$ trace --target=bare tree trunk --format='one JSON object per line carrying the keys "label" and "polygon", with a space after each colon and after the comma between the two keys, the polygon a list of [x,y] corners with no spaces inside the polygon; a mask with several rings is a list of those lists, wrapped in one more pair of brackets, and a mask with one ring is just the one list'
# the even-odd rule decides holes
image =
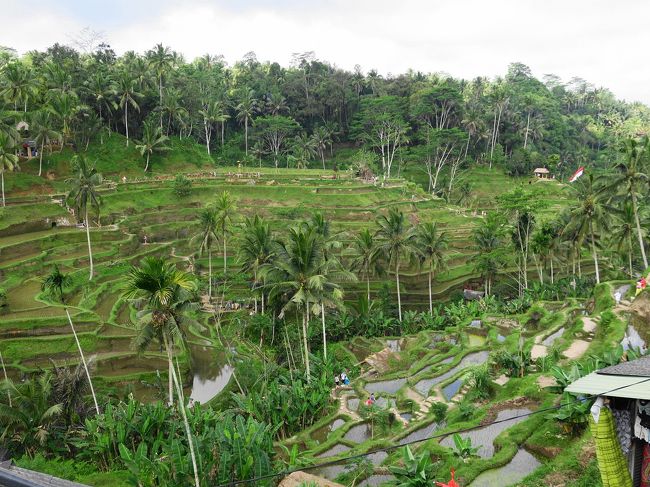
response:
{"label": "bare tree trunk", "polygon": [[76,344],[84,367],[93,399],[97,414],[101,414],[100,413],[97,400],[92,382],[90,375],[84,355],[73,324],[68,308],[64,307],[69,323],[71,327]]}
{"label": "bare tree trunk", "polygon": [[[248,155],[248,117],[245,117],[245,154]],[[277,163],[276,161],[276,165],[277,167]]]}
{"label": "bare tree trunk", "polygon": [[[179,407],[182,416],[188,443],[190,451],[190,455],[192,463],[195,483],[195,487],[200,487],[200,483],[198,475],[198,471],[195,452],[194,449],[194,444],[187,416],[185,405],[182,399],[183,397],[182,391],[179,384],[179,381],[174,368],[172,365],[171,370],[173,380],[179,400]],[[172,360],[172,355],[168,339],[166,334],[164,334],[164,341],[169,363],[172,364]]]}
{"label": "bare tree trunk", "polygon": [[4,178],[4,168],[1,168],[0,171],[1,188],[2,196],[2,206],[5,207],[6,205],[5,199]]}
{"label": "bare tree trunk", "polygon": [[367,294],[368,306],[370,303],[370,276],[368,271],[367,273]]}
{"label": "bare tree trunk", "polygon": [[400,323],[402,322],[402,318],[401,297],[400,289],[399,272],[399,260],[397,260],[396,265],[396,285],[397,289],[398,307],[398,315]]}
{"label": "bare tree trunk", "polygon": [[85,218],[84,222],[86,229],[89,258],[90,273],[89,274],[89,281],[93,279],[94,269],[92,251],[90,236],[89,230],[90,222],[88,216],[88,209],[86,204],[85,213]]}
{"label": "bare tree trunk", "polygon": [[428,274],[428,282],[429,302],[429,311],[431,315],[433,314],[432,301],[432,271],[430,270]]}
{"label": "bare tree trunk", "polygon": [[39,155],[39,171],[38,176],[41,176],[42,172],[42,162],[44,146],[44,140],[41,145],[41,149]]}
{"label": "bare tree trunk", "polygon": [[643,261],[644,265],[644,272],[648,267],[648,262],[645,251],[640,222],[638,214],[636,196],[633,192],[632,197],[633,208],[637,230],[637,233]]}
{"label": "bare tree trunk", "polygon": [[322,322],[323,344],[323,348],[324,360],[327,361],[327,347],[326,332],[325,313],[325,309],[324,304],[325,303],[321,302],[321,318]]}
{"label": "bare tree trunk", "polygon": [[529,132],[530,112],[528,112],[527,117],[527,123],[525,131],[525,137],[524,144],[523,148],[526,149],[527,145],[527,141]]}
{"label": "bare tree trunk", "polygon": [[151,153],[147,152],[146,164],[144,172],[146,173],[147,171],[149,166],[150,154]]}
{"label": "bare tree trunk", "polygon": [[224,261],[223,265],[224,269],[224,276],[227,272],[227,240],[224,232],[223,239],[223,257]]}
{"label": "bare tree trunk", "polygon": [[310,372],[309,351],[307,337],[308,304],[306,304],[305,307],[306,308],[303,314],[302,326],[303,332],[303,344],[305,357],[304,358],[308,384],[310,381]]}
{"label": "bare tree trunk", "polygon": [[[3,358],[1,352],[0,353],[0,363],[1,363],[4,375],[5,381],[9,381]],[[11,394],[8,390],[7,392],[9,409],[13,407],[12,404]]]}
{"label": "bare tree trunk", "polygon": [[128,101],[125,101],[124,111],[125,119],[125,123],[126,143],[127,148],[129,145],[129,139],[128,120]]}
{"label": "bare tree trunk", "polygon": [[595,265],[596,281],[598,285],[600,282],[600,276],[599,271],[598,260],[595,243],[594,236],[593,228],[592,224],[590,224],[592,251]]}
{"label": "bare tree trunk", "polygon": [[208,249],[209,265],[209,300],[211,303],[212,293],[212,265],[211,252],[211,248]]}

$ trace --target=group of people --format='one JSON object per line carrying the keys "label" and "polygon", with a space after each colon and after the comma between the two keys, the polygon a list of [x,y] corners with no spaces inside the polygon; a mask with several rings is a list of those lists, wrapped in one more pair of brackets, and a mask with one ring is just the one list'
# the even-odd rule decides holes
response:
{"label": "group of people", "polygon": [[346,372],[345,371],[340,374],[335,376],[334,380],[336,387],[341,386],[346,386],[350,384],[350,381],[348,377]]}

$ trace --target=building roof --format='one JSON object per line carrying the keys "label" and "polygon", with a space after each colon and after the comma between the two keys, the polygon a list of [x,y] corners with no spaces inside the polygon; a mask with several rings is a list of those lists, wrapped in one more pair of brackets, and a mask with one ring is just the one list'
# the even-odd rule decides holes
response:
{"label": "building roof", "polygon": [[548,174],[550,171],[548,169],[544,168],[536,168],[534,171],[534,173],[541,173]]}
{"label": "building roof", "polygon": [[564,391],[578,394],[601,395],[616,397],[650,400],[650,356],[645,356],[633,361],[625,362],[599,370],[579,379],[568,386]]}

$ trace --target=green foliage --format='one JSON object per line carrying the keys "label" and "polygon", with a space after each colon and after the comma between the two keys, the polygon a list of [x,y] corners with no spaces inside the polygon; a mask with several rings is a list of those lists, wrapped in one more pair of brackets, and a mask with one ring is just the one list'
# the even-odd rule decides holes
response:
{"label": "green foliage", "polygon": [[436,422],[441,423],[445,420],[447,414],[448,406],[447,404],[443,402],[435,401],[431,406],[430,410]]}
{"label": "green foliage", "polygon": [[468,385],[471,389],[470,392],[471,396],[481,400],[488,399],[493,393],[493,387],[489,369],[486,364],[474,367],[464,376],[464,383]]}
{"label": "green foliage", "polygon": [[174,192],[179,198],[183,198],[189,196],[192,191],[192,181],[182,174],[177,174],[174,180],[173,184],[173,188]]}
{"label": "green foliage", "polygon": [[454,444],[454,455],[466,461],[473,456],[477,456],[477,452],[480,447],[472,447],[472,441],[470,437],[464,438],[458,433],[454,433],[452,437]]}
{"label": "green foliage", "polygon": [[430,452],[422,448],[416,457],[413,453],[408,445],[402,449],[402,466],[390,466],[388,470],[396,477],[398,487],[427,487],[434,484],[436,475],[437,465],[432,461]]}
{"label": "green foliage", "polygon": [[588,422],[588,416],[593,400],[588,400],[577,398],[568,393],[564,393],[561,402],[561,407],[548,416],[560,422],[565,432],[572,436],[578,435],[586,426]]}

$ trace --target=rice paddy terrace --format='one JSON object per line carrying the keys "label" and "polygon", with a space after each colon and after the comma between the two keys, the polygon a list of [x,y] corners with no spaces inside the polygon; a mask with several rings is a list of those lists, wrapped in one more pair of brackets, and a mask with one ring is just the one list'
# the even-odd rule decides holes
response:
{"label": "rice paddy terrace", "polygon": [[[393,179],[383,186],[369,184],[342,173],[335,179],[332,171],[218,168],[195,170],[191,195],[181,198],[174,194],[172,176],[121,180],[119,173],[109,177],[102,191],[101,224],[90,229],[96,272],[94,279],[88,283],[88,261],[85,229],[76,227],[74,218],[61,204],[63,181],[55,181],[44,191],[10,197],[0,220],[0,274],[8,299],[0,318],[0,338],[8,374],[15,378],[55,363],[75,364],[79,356],[63,308],[41,292],[41,282],[55,264],[74,277],[66,300],[85,352],[95,357],[94,375],[100,386],[122,394],[129,391],[145,400],[157,397],[158,372],[165,373],[167,364],[162,352],[154,347],[138,356],[130,346],[135,333],[136,311],[122,296],[123,277],[131,265],[148,255],[162,255],[174,258],[180,267],[193,269],[206,281],[207,258],[199,258],[191,243],[199,208],[213,201],[218,193],[226,189],[237,198],[239,216],[265,216],[278,231],[319,211],[329,220],[344,246],[354,232],[373,226],[376,215],[391,206],[400,206],[413,224],[434,220],[449,234],[448,269],[435,277],[434,300],[445,300],[477,277],[471,263],[471,233],[483,211],[494,206],[494,195],[512,188],[514,182],[499,172],[480,167],[467,174],[476,182],[476,203],[472,209],[457,207],[428,196],[417,184]],[[402,444],[444,431],[447,423],[434,421],[430,411],[436,402],[456,405],[465,393],[462,378],[470,367],[486,362],[490,348],[513,339],[508,323],[498,321],[460,328],[451,341],[433,333],[387,340],[358,338],[336,346],[335,353],[352,355],[360,365],[353,387],[335,391],[335,406],[323,421],[286,443],[290,447],[296,444],[316,461],[393,444]],[[186,389],[193,399],[207,403],[228,385],[238,358],[228,355],[214,330],[212,314],[203,313],[200,325],[188,332],[189,358],[181,361]],[[504,428],[477,430],[475,444],[481,444],[480,457],[465,474],[470,478],[496,466],[524,474],[540,464],[522,448],[539,420],[504,422]],[[478,416],[484,419],[516,416],[542,406],[546,399],[533,376],[512,383],[504,382],[493,404],[485,405]],[[395,420],[388,429],[371,431],[357,409],[371,391],[393,412]],[[423,309],[428,304],[426,275],[413,267],[402,275],[404,307]],[[527,332],[527,339],[542,344],[555,332],[560,343],[568,350],[572,343],[558,331],[577,327],[574,310],[567,307],[549,327]],[[236,243],[227,257],[232,280],[224,299],[246,306],[251,298],[247,280],[237,272]],[[566,203],[566,196],[557,182],[534,184],[533,189],[550,201],[545,213],[552,214]],[[362,485],[375,485],[389,479],[386,466],[397,454],[371,454],[372,471]],[[317,473],[333,479],[346,472],[344,466],[333,466]],[[364,282],[346,287],[346,299],[354,300],[357,293],[366,291]],[[372,292],[377,292],[384,282],[394,283],[390,275],[371,281]],[[501,449],[502,430],[516,441]],[[218,270],[223,263],[223,255],[214,255],[213,266]],[[451,440],[447,437],[441,440],[441,452]],[[489,485],[478,478],[474,485]]]}

